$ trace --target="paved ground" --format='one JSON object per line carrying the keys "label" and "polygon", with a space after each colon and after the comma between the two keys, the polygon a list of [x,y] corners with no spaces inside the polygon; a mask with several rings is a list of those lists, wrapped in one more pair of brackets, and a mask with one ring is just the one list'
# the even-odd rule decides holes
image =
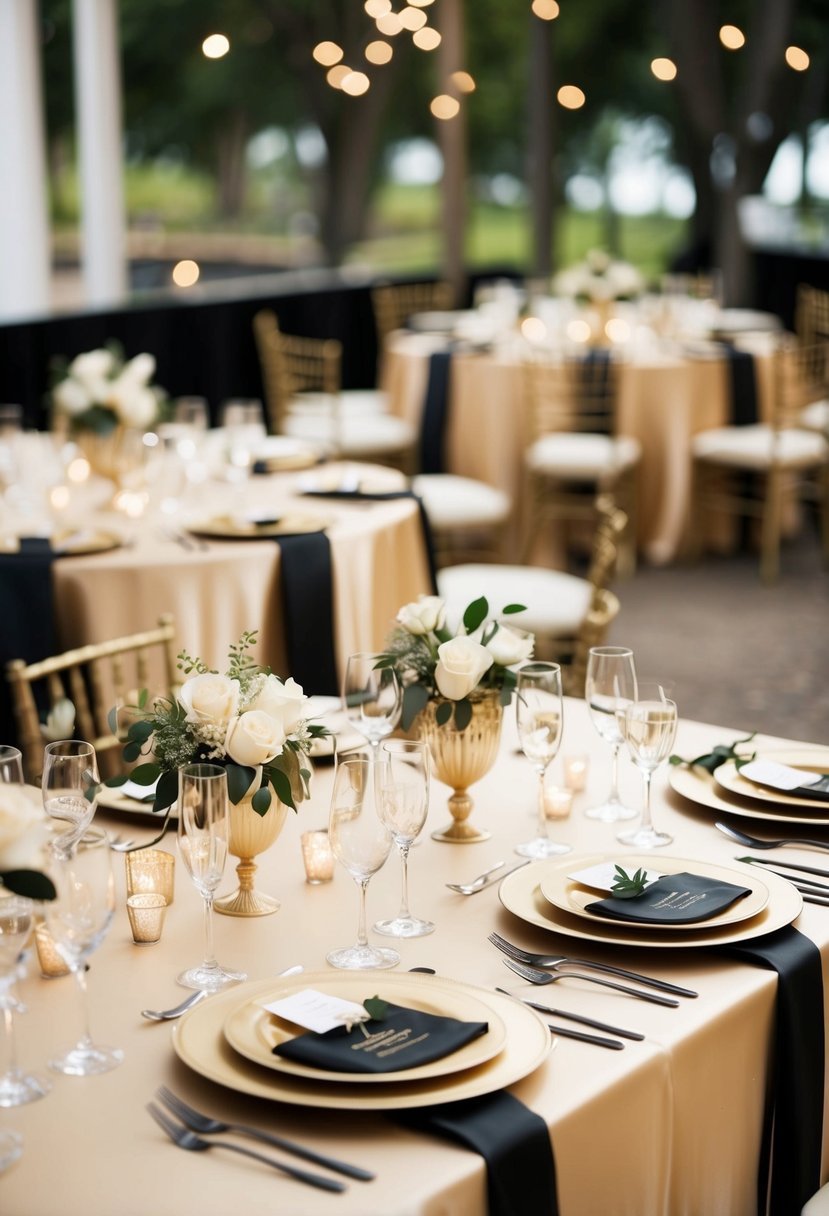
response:
{"label": "paved ground", "polygon": [[829,745],[829,573],[823,568],[814,531],[810,529],[796,543],[785,546],[780,582],[770,588],[760,582],[756,558],[748,554],[730,558],[710,557],[695,565],[655,568],[641,567],[633,578],[615,585],[622,607],[607,641],[632,646],[639,674],[674,681],[674,696],[683,717]]}

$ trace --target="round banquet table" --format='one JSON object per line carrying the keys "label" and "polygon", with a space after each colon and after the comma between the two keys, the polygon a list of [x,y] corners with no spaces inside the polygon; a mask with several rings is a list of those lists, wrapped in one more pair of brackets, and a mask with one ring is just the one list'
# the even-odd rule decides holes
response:
{"label": "round banquet table", "polygon": [[[699,431],[728,424],[730,393],[727,362],[719,345],[698,339],[683,346],[672,343],[618,349],[617,427],[620,434],[638,438],[642,451],[637,482],[638,546],[648,561],[662,565],[680,556],[686,539],[691,503],[691,437]],[[471,350],[458,343],[452,356],[445,451],[448,472],[483,480],[509,493],[513,502],[516,534],[524,506],[522,495],[526,480],[522,456],[531,439],[524,367],[532,348],[517,333],[496,341],[489,350]],[[383,383],[393,410],[415,424],[420,422],[428,379],[430,354],[447,348],[446,336],[399,331],[390,335],[384,352]],[[758,417],[769,418],[772,391],[770,353],[775,339],[769,332],[741,335],[739,345],[755,355]]]}
{"label": "round banquet table", "polygon": [[[495,986],[644,1034],[615,1052],[560,1038],[542,1065],[510,1089],[546,1121],[555,1150],[560,1216],[703,1213],[707,1216],[756,1216],[757,1167],[767,1081],[772,1066],[776,976],[705,949],[635,949],[577,941],[527,925],[501,905],[497,884],[467,899],[446,889],[445,883],[467,881],[498,861],[514,862],[513,846],[533,834],[535,773],[517,750],[513,714],[507,713],[497,765],[473,787],[473,821],[491,830],[492,839],[476,846],[439,844],[429,834],[447,821],[447,787],[434,782],[426,830],[410,858],[411,909],[437,923],[434,935],[400,942],[400,973],[423,965],[487,992]],[[124,866],[113,853],[117,892],[115,920],[90,965],[89,994],[93,1037],[125,1049],[125,1063],[107,1075],[85,1079],[58,1077],[46,1099],[0,1114],[0,1125],[23,1133],[24,1157],[0,1178],[3,1216],[140,1216],[198,1210],[203,1216],[224,1216],[230,1210],[324,1216],[335,1209],[346,1216],[486,1216],[485,1170],[478,1155],[439,1139],[405,1130],[380,1113],[291,1106],[245,1095],[207,1079],[176,1058],[169,1024],[145,1022],[139,1010],[172,1006],[184,995],[174,976],[201,955],[202,901],[177,861],[175,896],[158,945],[133,946],[124,903]],[[283,901],[278,914],[259,918],[216,917],[215,935],[218,960],[261,981],[294,964],[325,972],[325,952],[355,939],[358,898],[356,886],[339,866],[330,883],[312,887],[304,881],[299,833],[326,823],[333,769],[319,762],[312,780],[312,792],[271,849],[258,857],[256,884]],[[210,1114],[266,1128],[377,1172],[376,1182],[350,1184],[346,1194],[333,1198],[228,1155],[181,1152],[168,1142],[143,1109],[162,1083]],[[699,997],[668,1009],[575,980],[533,989],[508,971],[486,935],[493,930],[528,949],[561,951],[649,973],[698,991]],[[563,749],[550,774],[560,782],[563,755],[585,754],[589,763],[587,790],[577,795],[572,816],[550,830],[575,848],[571,860],[590,853],[617,851],[614,826],[588,820],[582,812],[607,792],[609,755],[580,700],[565,700]],[[28,1069],[39,1067],[78,1032],[78,995],[70,978],[41,979],[34,965],[20,990],[29,1012],[17,1018],[20,1061]],[[664,769],[654,779],[654,818],[675,835],[669,854],[734,867],[740,850],[712,828],[717,814],[673,795]],[[398,907],[400,866],[394,854],[368,887],[368,925]],[[744,733],[682,720],[675,747],[682,756],[698,754]],[[829,962],[829,919],[825,908],[805,904],[796,924]],[[148,840],[155,827],[136,815],[98,810],[97,823]],[[622,796],[638,800],[642,783],[628,759],[620,765]],[[383,994],[383,972],[368,975],[366,995]],[[815,855],[789,848],[786,860],[809,864]],[[229,863],[219,893],[236,883]],[[781,746],[781,741],[757,737],[753,746]]]}

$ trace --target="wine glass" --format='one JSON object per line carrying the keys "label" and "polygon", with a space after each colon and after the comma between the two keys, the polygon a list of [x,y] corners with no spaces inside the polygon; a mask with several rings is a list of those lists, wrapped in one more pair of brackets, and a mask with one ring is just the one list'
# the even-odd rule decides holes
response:
{"label": "wine glass", "polygon": [[24,778],[22,755],[20,750],[10,745],[0,745],[0,784],[7,784],[24,785]]}
{"label": "wine glass", "polygon": [[183,971],[176,979],[180,985],[212,993],[246,978],[244,973],[227,971],[220,966],[215,957],[213,942],[213,904],[216,890],[221,880],[226,863],[230,830],[226,770],[218,765],[195,763],[179,768],[178,819],[178,842],[180,854],[194,884],[204,902],[204,926],[205,942],[203,963]]}
{"label": "wine glass", "polygon": [[325,956],[332,966],[344,969],[382,969],[394,966],[401,960],[396,950],[370,946],[366,935],[366,891],[370,878],[386,862],[392,843],[392,834],[377,813],[374,796],[374,765],[371,757],[365,754],[353,754],[341,760],[336,769],[329,821],[329,837],[334,855],[350,874],[359,887],[360,899],[357,941],[353,946],[338,948]]}
{"label": "wine glass", "polygon": [[585,686],[585,696],[593,723],[600,736],[612,745],[611,788],[606,801],[585,811],[587,817],[609,822],[634,818],[638,812],[621,802],[618,789],[618,755],[623,741],[622,718],[625,708],[637,699],[637,686],[633,652],[628,647],[602,646],[589,649]]}
{"label": "wine glass", "polygon": [[372,749],[373,757],[377,758],[381,740],[390,735],[397,725],[402,709],[402,690],[395,670],[390,667],[377,668],[380,654],[360,652],[350,655],[347,660],[343,688],[343,703],[348,720],[368,741]]}
{"label": "wine glass", "polygon": [[19,1067],[17,1061],[14,1013],[17,1003],[11,991],[16,978],[19,955],[30,934],[33,920],[34,904],[29,898],[12,894],[0,898],[0,1009],[2,1009],[5,1027],[7,1066],[0,1078],[0,1107],[18,1106],[35,1100],[45,1095],[51,1088],[51,1082],[39,1076],[25,1074]]}
{"label": "wine glass", "polygon": [[622,843],[645,849],[659,847],[672,843],[673,837],[665,832],[658,831],[653,827],[651,809],[651,780],[654,771],[667,762],[674,745],[678,721],[676,703],[664,697],[638,700],[624,710],[624,738],[634,763],[642,771],[644,783],[643,811],[640,826],[618,834],[617,839]]}
{"label": "wine glass", "polygon": [[80,840],[89,827],[94,816],[100,785],[96,755],[93,745],[80,740],[64,740],[50,743],[45,748],[42,782],[42,793],[45,810],[51,818],[69,826],[53,839],[53,847],[57,852],[68,855],[74,852]]}
{"label": "wine glass", "polygon": [[77,1076],[95,1075],[109,1071],[121,1063],[124,1057],[123,1050],[94,1044],[89,1029],[86,971],[86,959],[101,943],[112,921],[115,908],[115,890],[110,858],[109,839],[104,831],[95,830],[83,834],[71,852],[53,850],[50,874],[57,891],[56,898],[44,905],[45,922],[57,949],[76,979],[83,1007],[83,1032],[75,1045],[61,1056],[50,1061],[50,1067],[61,1073]]}
{"label": "wine glass", "polygon": [[558,752],[563,731],[563,709],[560,665],[554,663],[533,662],[524,665],[518,670],[516,688],[516,718],[519,740],[524,753],[538,773],[538,835],[531,840],[515,847],[515,852],[522,856],[539,859],[569,852],[571,846],[555,842],[549,838],[544,796],[545,771]]}
{"label": "wine glass", "polygon": [[376,789],[380,816],[390,831],[400,854],[402,865],[402,890],[400,908],[396,917],[375,923],[374,930],[387,936],[404,937],[424,936],[434,931],[435,926],[432,922],[410,915],[408,895],[408,858],[410,849],[424,825],[428,811],[431,758],[428,743],[424,741],[390,740],[381,744],[381,756],[376,768]]}

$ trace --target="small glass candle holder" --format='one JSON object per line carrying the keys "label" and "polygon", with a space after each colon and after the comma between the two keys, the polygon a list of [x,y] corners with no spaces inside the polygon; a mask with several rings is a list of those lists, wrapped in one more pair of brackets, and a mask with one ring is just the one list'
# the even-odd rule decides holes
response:
{"label": "small glass candle holder", "polygon": [[301,839],[302,851],[307,883],[314,885],[330,881],[333,877],[334,871],[334,859],[327,829],[303,832]]}
{"label": "small glass candle holder", "polygon": [[128,896],[140,894],[158,894],[163,896],[167,905],[171,905],[173,901],[174,887],[175,855],[162,850],[148,848],[125,853],[126,891]]}
{"label": "small glass candle holder", "polygon": [[572,811],[573,797],[573,790],[554,785],[546,785],[543,791],[545,817],[549,820],[560,820],[568,817]]}
{"label": "small glass candle holder", "polygon": [[58,950],[53,938],[45,923],[41,921],[36,926],[34,932],[35,947],[42,977],[47,978],[53,978],[69,974],[69,968],[65,960]]}
{"label": "small glass candle holder", "polygon": [[168,903],[162,894],[146,892],[127,896],[127,910],[134,943],[141,945],[155,944],[160,940]]}
{"label": "small glass candle holder", "polygon": [[565,787],[574,793],[583,792],[586,787],[589,761],[586,755],[563,756],[564,781]]}

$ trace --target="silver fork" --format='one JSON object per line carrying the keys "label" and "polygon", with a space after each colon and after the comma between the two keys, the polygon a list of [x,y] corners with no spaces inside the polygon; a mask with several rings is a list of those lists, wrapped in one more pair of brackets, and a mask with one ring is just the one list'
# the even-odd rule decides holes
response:
{"label": "silver fork", "polygon": [[521,949],[494,932],[488,936],[488,941],[515,961],[532,966],[541,967],[555,967],[566,965],[589,968],[636,982],[675,995],[696,998],[699,994],[693,990],[629,970],[602,963],[559,955],[535,953]]}
{"label": "silver fork", "polygon": [[263,1163],[295,1179],[324,1190],[341,1192],[346,1189],[345,1184],[330,1178],[308,1172],[278,1161],[272,1158],[241,1146],[221,1141],[207,1141],[180,1124],[176,1123],[162,1110],[150,1102],[146,1108],[153,1118],[177,1146],[189,1151],[206,1151],[216,1147],[241,1154]]}
{"label": "silver fork", "polygon": [[374,1180],[375,1175],[369,1171],[324,1155],[284,1138],[247,1125],[222,1121],[197,1111],[163,1085],[156,1094],[181,1121],[194,1132],[206,1134],[226,1132],[235,1132],[268,1144],[350,1177],[364,1181]]}
{"label": "silver fork", "polygon": [[516,974],[534,984],[543,985],[567,979],[579,979],[603,986],[652,1003],[675,1008],[679,1006],[679,1002],[672,998],[660,996],[655,993],[647,992],[595,976],[573,971],[552,973],[522,964],[510,958],[503,958],[504,964]]}

